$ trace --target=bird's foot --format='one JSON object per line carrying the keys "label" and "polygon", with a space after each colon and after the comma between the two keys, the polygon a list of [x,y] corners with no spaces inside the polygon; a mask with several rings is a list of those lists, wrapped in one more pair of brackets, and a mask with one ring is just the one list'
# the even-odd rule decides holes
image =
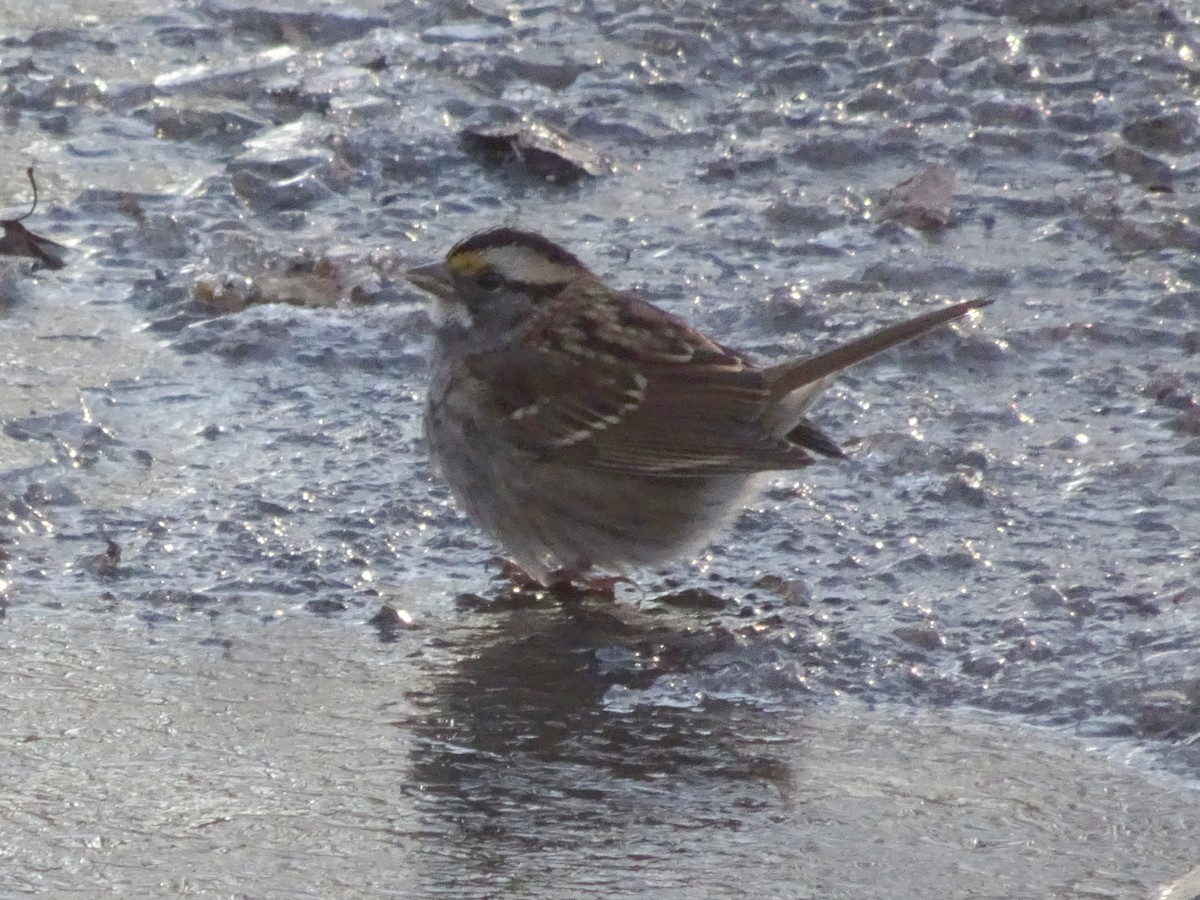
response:
{"label": "bird's foot", "polygon": [[552,570],[542,579],[535,578],[515,562],[508,560],[502,560],[497,578],[508,581],[514,590],[524,592],[543,592],[563,601],[581,600],[590,597],[614,600],[617,585],[624,584],[637,588],[637,584],[626,576],[615,576],[587,575],[591,568],[590,564],[584,564]]}

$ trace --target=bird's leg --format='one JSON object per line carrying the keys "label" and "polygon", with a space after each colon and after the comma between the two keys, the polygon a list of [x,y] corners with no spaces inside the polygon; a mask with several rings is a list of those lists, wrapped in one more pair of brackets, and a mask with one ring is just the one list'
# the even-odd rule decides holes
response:
{"label": "bird's leg", "polygon": [[615,587],[623,583],[637,588],[636,583],[624,576],[586,575],[592,568],[591,564],[584,561],[571,566],[552,570],[543,581],[534,577],[512,560],[502,560],[497,578],[507,580],[516,590],[532,592],[543,591],[562,600],[581,599],[587,595],[599,596],[611,600],[615,600]]}
{"label": "bird's leg", "polygon": [[494,579],[509,582],[514,589],[520,591],[531,591],[543,590],[547,587],[539,580],[531,575],[514,561],[497,557],[493,561],[499,563],[499,570]]}
{"label": "bird's leg", "polygon": [[566,599],[576,598],[586,595],[598,596],[608,600],[615,600],[615,590],[617,585],[624,584],[637,588],[636,583],[624,576],[604,576],[596,574],[586,575],[593,568],[587,562],[556,570],[550,574],[549,591]]}

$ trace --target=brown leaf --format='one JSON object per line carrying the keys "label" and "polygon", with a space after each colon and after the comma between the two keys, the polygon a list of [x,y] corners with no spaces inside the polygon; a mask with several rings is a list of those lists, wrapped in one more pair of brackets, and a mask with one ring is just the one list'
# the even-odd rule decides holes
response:
{"label": "brown leaf", "polygon": [[954,171],[947,165],[938,164],[931,166],[886,192],[881,203],[880,218],[896,220],[909,227],[926,231],[940,229],[949,221],[956,180]]}
{"label": "brown leaf", "polygon": [[18,219],[0,220],[0,226],[3,230],[3,235],[0,239],[0,255],[31,257],[39,261],[48,269],[55,270],[62,269],[66,264],[61,254],[68,249],[56,242],[29,231]]}

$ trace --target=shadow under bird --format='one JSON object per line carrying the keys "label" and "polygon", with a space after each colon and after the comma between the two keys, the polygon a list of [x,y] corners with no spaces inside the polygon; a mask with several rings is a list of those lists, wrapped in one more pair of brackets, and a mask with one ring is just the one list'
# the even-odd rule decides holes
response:
{"label": "shadow under bird", "polygon": [[453,247],[443,260],[410,270],[408,280],[436,298],[434,342],[425,429],[432,461],[469,517],[501,544],[527,576],[545,586],[564,585],[595,568],[611,572],[662,563],[697,549],[751,500],[764,472],[805,468],[814,456],[842,457],[840,447],[804,416],[809,406],[842,370],[990,303],[982,298],[939,308],[809,357],[765,367],[705,336],[677,317],[604,282],[568,251],[536,233],[499,227],[470,236]]}

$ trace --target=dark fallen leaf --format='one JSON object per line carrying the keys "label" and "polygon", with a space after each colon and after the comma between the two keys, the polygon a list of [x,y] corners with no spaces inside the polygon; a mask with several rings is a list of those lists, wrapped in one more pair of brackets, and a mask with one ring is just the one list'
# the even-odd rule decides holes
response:
{"label": "dark fallen leaf", "polygon": [[936,230],[945,226],[949,221],[955,186],[955,173],[949,166],[938,164],[929,167],[886,192],[881,201],[879,219],[891,219],[918,230]]}
{"label": "dark fallen leaf", "polygon": [[1126,175],[1136,184],[1150,191],[1160,193],[1171,193],[1173,189],[1174,168],[1168,163],[1138,149],[1124,145],[1119,145],[1099,157],[1100,164],[1120,175]]}
{"label": "dark fallen leaf", "polygon": [[82,568],[99,579],[111,579],[116,577],[119,571],[122,553],[120,546],[111,539],[105,538],[106,548],[104,552],[85,557],[82,562]]}
{"label": "dark fallen leaf", "polygon": [[671,593],[663,594],[654,598],[657,602],[683,609],[721,611],[733,605],[732,601],[702,588],[688,588]]}
{"label": "dark fallen leaf", "polygon": [[333,598],[321,598],[308,601],[305,606],[308,611],[321,615],[329,615],[346,610],[348,606],[343,602]]}
{"label": "dark fallen leaf", "polygon": [[571,184],[585,176],[596,177],[612,171],[612,163],[605,155],[588,147],[573,142],[545,126],[533,124],[516,127],[474,127],[463,130],[461,137],[464,147],[489,165],[502,166],[516,163],[529,173],[556,184]]}
{"label": "dark fallen leaf", "polygon": [[0,225],[3,229],[3,235],[0,239],[0,255],[31,257],[39,261],[48,269],[55,270],[62,269],[66,264],[62,255],[68,249],[62,245],[29,231],[18,219],[0,220]]}
{"label": "dark fallen leaf", "polygon": [[344,302],[353,302],[356,295],[353,289],[343,282],[345,274],[334,261],[324,258],[314,260],[300,260],[290,265],[283,271],[261,271],[250,275],[232,274],[217,275],[205,274],[198,277],[193,285],[193,294],[200,303],[217,313],[236,313],[249,306],[265,304],[283,304],[307,308],[323,308],[332,307]]}
{"label": "dark fallen leaf", "polygon": [[385,643],[391,643],[396,641],[402,631],[410,630],[416,627],[413,617],[406,610],[398,610],[385,604],[380,609],[367,623],[376,627],[379,632],[380,640]]}

